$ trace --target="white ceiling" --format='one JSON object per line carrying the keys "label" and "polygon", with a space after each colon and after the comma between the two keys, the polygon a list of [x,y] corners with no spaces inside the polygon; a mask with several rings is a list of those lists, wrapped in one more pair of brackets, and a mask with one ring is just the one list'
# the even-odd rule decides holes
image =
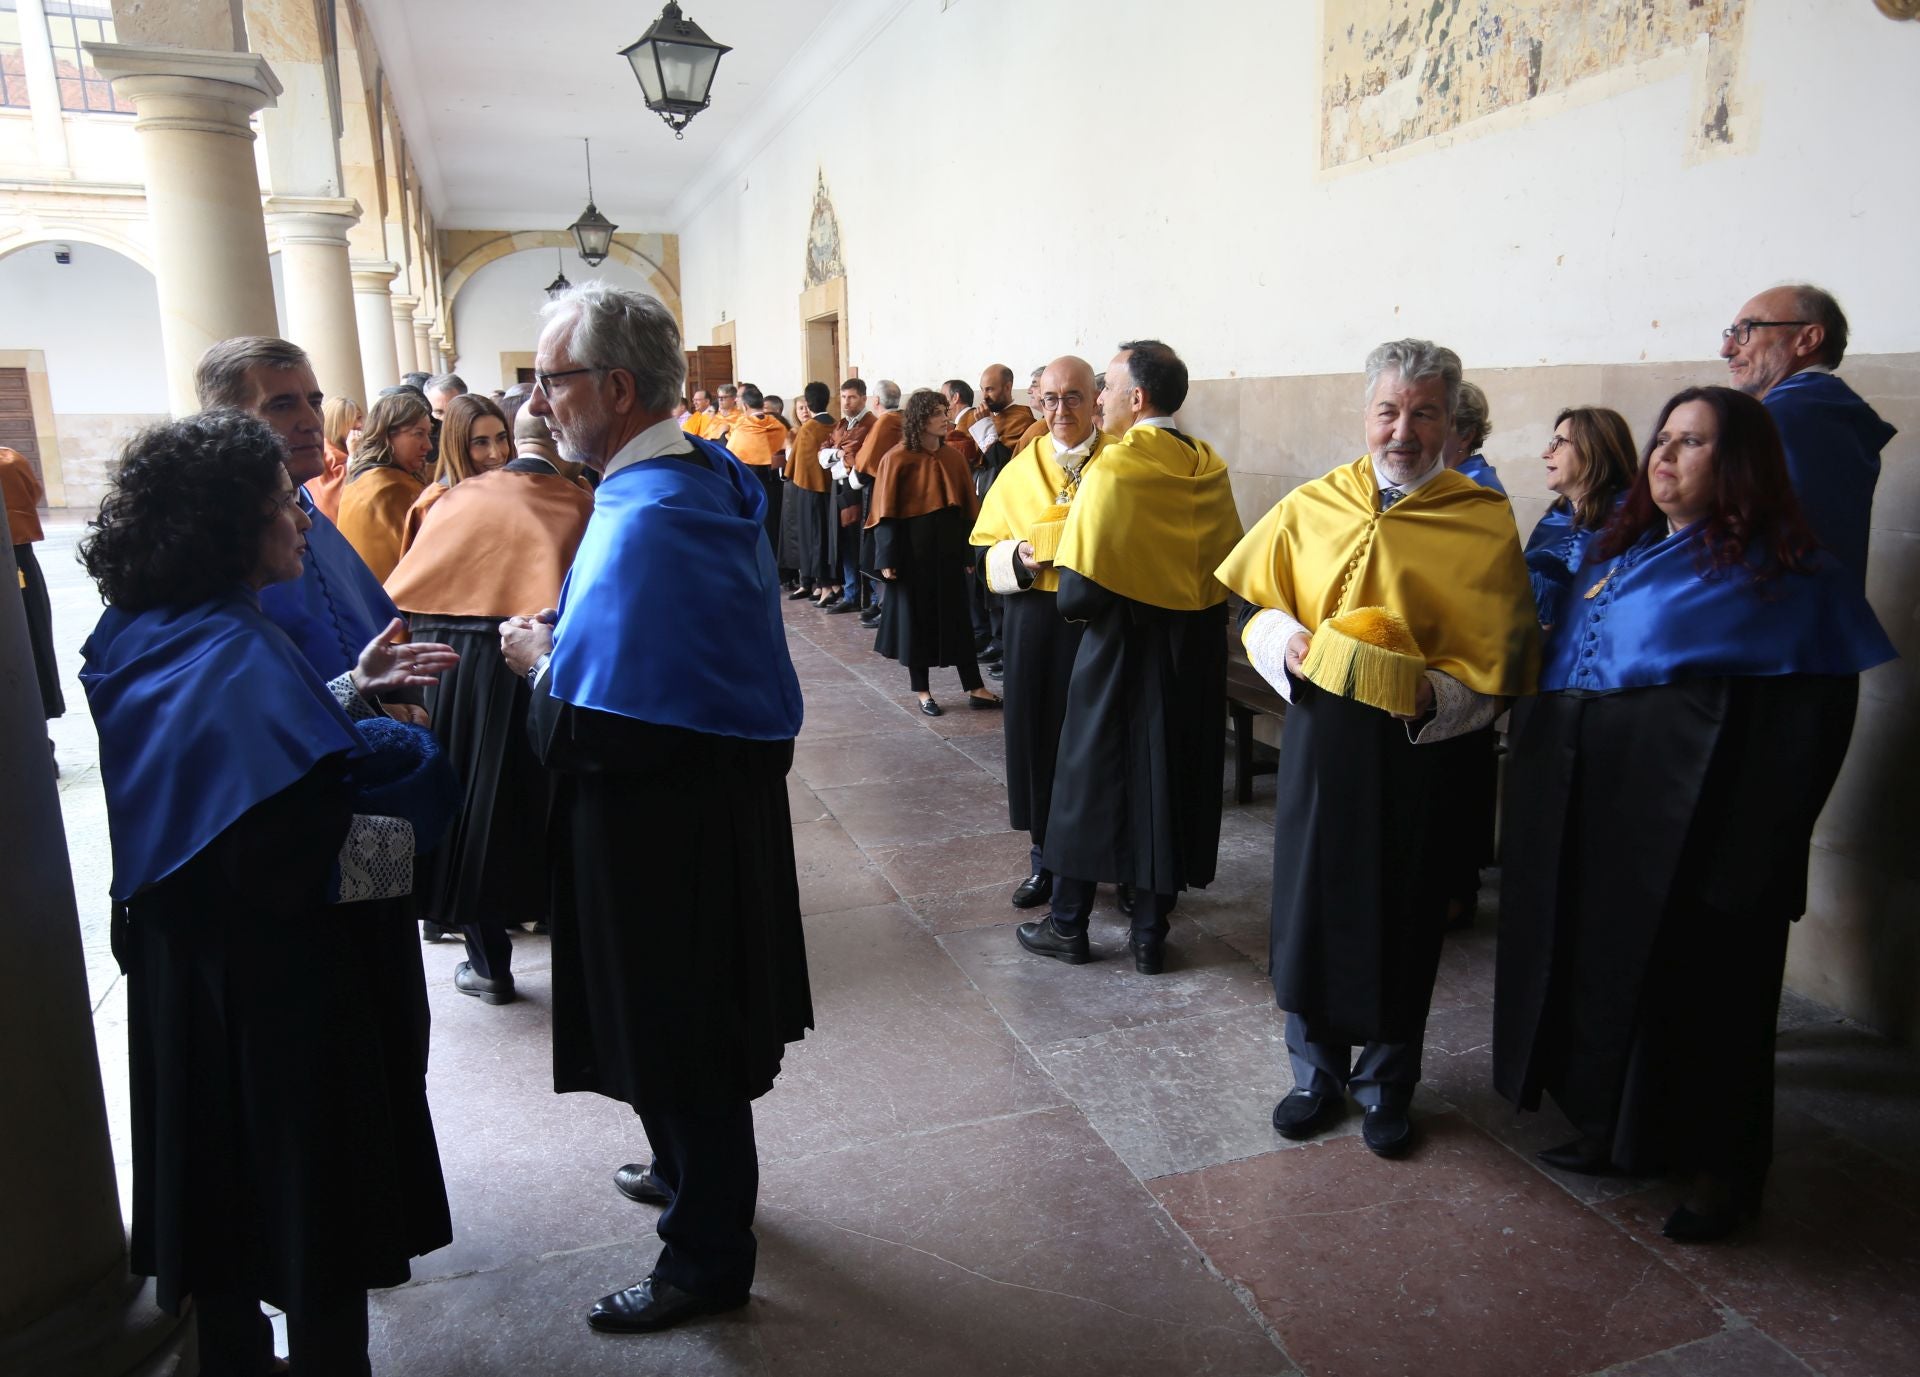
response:
{"label": "white ceiling", "polygon": [[640,87],[620,52],[658,18],[663,0],[518,0],[364,0],[364,8],[390,72],[399,111],[431,206],[441,228],[563,228],[585,208],[586,182],[582,137],[592,136],[594,200],[625,232],[671,230],[670,208],[695,196],[722,158],[778,100],[792,102],[797,78],[821,58],[803,58],[803,70],[778,79],[838,6],[838,0],[682,0],[683,13],[732,50],[720,61],[708,109],[696,116],[679,142],[657,114],[645,108]]}

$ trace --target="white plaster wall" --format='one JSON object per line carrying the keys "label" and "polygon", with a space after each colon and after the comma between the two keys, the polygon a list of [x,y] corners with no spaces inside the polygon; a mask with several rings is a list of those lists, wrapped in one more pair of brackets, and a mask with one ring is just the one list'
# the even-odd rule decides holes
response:
{"label": "white plaster wall", "polygon": [[680,219],[687,333],[701,340],[724,313],[736,322],[742,370],[791,392],[802,357],[796,306],[816,167],[823,167],[838,212],[848,273],[850,358],[865,374],[925,383],[1002,359],[1019,371],[1069,350],[1103,362],[1120,337],[1157,334],[1181,349],[1198,377],[1350,372],[1380,338],[1423,333],[1453,344],[1471,367],[1696,359],[1716,350],[1719,330],[1754,290],[1791,275],[1824,283],[1848,306],[1860,354],[1920,350],[1919,182],[1895,151],[1920,119],[1920,25],[1889,22],[1864,0],[1767,0],[1749,5],[1740,93],[1749,130],[1743,150],[1699,161],[1687,139],[1702,104],[1694,65],[1679,62],[1605,99],[1587,90],[1497,132],[1460,131],[1398,158],[1329,175],[1318,172],[1319,0],[1226,0],[1177,12],[1151,0],[1082,3],[970,0],[949,9],[913,2],[745,162],[717,160],[713,196]]}
{"label": "white plaster wall", "polygon": [[169,410],[155,281],[145,269],[113,251],[73,241],[71,266],[56,265],[51,244],[35,244],[0,259],[0,349],[37,349],[45,351],[51,398],[56,414],[75,413],[93,415],[163,414]]}
{"label": "white plaster wall", "polygon": [[459,374],[472,390],[487,392],[510,385],[514,378],[501,376],[500,354],[534,351],[540,327],[538,311],[547,304],[544,288],[555,278],[557,262],[575,285],[594,280],[656,296],[645,275],[610,259],[592,269],[571,250],[556,259],[556,250],[548,248],[516,252],[480,268],[463,286],[453,303]]}

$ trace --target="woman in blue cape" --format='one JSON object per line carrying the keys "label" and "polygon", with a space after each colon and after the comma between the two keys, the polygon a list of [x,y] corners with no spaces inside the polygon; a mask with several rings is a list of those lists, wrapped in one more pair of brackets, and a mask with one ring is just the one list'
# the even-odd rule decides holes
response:
{"label": "woman in blue cape", "polygon": [[[379,718],[360,696],[431,683],[452,656],[444,646],[399,645],[397,620],[330,686],[258,607],[260,588],[300,577],[309,524],[269,427],[237,412],[212,412],[151,428],[130,444],[81,555],[109,605],[84,649],[83,681],[97,728],[113,850],[114,951],[127,977],[134,1148],[133,1270],[157,1278],[159,1303],[172,1311],[193,1297],[203,1373],[263,1373],[272,1362],[272,1337],[260,1301],[285,1309],[293,1355],[304,1371],[368,1373],[366,1289],[406,1281],[409,1259],[451,1241],[446,1197],[424,1089],[424,991],[417,946],[402,912],[384,902],[329,903],[330,896],[399,892],[399,881],[372,876],[366,860],[403,873],[412,853],[403,828],[341,872],[342,850],[361,813],[408,813],[407,787],[444,791],[422,731]],[[444,800],[411,815],[414,826],[431,834]]]}
{"label": "woman in blue cape", "polygon": [[1542,627],[1551,630],[1570,585],[1584,563],[1591,544],[1624,499],[1638,469],[1630,427],[1619,413],[1608,408],[1584,406],[1562,409],[1542,456],[1547,475],[1547,486],[1556,498],[1530,535],[1524,551]]}
{"label": "woman in blue cape", "polygon": [[1778,435],[1763,406],[1741,393],[1717,387],[1684,391],[1667,403],[1627,500],[1591,547],[1547,636],[1540,697],[1516,709],[1507,786],[1495,1021],[1495,1085],[1524,1109],[1550,1093],[1580,1136],[1540,1155],[1551,1166],[1582,1173],[1687,1174],[1692,1182],[1664,1232],[1678,1242],[1719,1239],[1755,1214],[1772,1156],[1773,1036],[1790,925],[1805,909],[1810,834],[1845,757],[1861,672],[1894,657],[1892,647],[1854,582],[1814,541],[1792,492]]}

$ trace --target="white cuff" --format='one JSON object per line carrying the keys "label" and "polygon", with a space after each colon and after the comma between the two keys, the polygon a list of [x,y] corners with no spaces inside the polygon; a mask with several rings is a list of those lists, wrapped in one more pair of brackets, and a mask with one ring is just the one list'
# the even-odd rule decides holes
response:
{"label": "white cuff", "polygon": [[1409,740],[1417,744],[1431,744],[1474,732],[1490,724],[1500,711],[1502,700],[1499,696],[1481,694],[1440,670],[1428,669],[1426,676],[1434,691],[1434,714],[1423,723],[1407,723]]}
{"label": "white cuff", "polygon": [[984,452],[1000,441],[992,416],[986,415],[975,421],[968,432],[980,449]]}
{"label": "white cuff", "polygon": [[1251,664],[1285,701],[1291,702],[1291,687],[1286,665],[1286,652],[1293,635],[1307,634],[1305,627],[1285,611],[1277,609],[1263,609],[1250,618],[1242,630],[1241,638]]}
{"label": "white cuff", "polygon": [[817,461],[822,470],[830,470],[841,455],[837,449],[824,447],[817,452]]}
{"label": "white cuff", "polygon": [[1019,580],[1018,541],[1010,539],[996,543],[988,549],[986,557],[986,578],[989,591],[996,594],[1013,594],[1025,591],[1031,584],[1024,584]]}
{"label": "white cuff", "polygon": [[328,682],[328,689],[350,720],[358,721],[384,716],[379,707],[362,696],[352,683],[352,671],[348,671]]}

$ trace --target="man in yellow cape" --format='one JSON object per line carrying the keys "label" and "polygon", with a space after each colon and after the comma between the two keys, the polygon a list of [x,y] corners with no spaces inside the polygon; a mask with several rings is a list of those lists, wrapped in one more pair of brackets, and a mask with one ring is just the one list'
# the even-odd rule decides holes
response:
{"label": "man in yellow cape", "polygon": [[1133,885],[1131,948],[1136,969],[1147,975],[1162,971],[1169,915],[1183,889],[1208,885],[1214,876],[1221,816],[1227,593],[1213,571],[1242,535],[1225,464],[1210,446],[1177,430],[1173,419],[1188,390],[1187,367],[1165,343],[1144,340],[1124,344],[1106,372],[1103,430],[1123,437],[1086,468],[1054,553],[1060,615],[1086,625],[1075,656],[1055,765],[1042,860],[1054,877],[1049,917],[1018,926],[1017,937],[1027,951],[1078,965],[1090,959],[1087,925],[1098,881]]}
{"label": "man in yellow cape", "polygon": [[[1430,746],[1488,725],[1510,697],[1534,692],[1539,654],[1538,629],[1514,519],[1505,497],[1445,468],[1442,453],[1459,395],[1462,368],[1454,352],[1423,340],[1399,340],[1378,346],[1367,359],[1366,456],[1288,493],[1218,568],[1218,577],[1249,603],[1241,634],[1252,664],[1290,701],[1277,782],[1269,968],[1279,1006],[1288,1011],[1286,1038],[1295,1087],[1273,1110],[1274,1128],[1290,1139],[1310,1138],[1329,1124],[1348,1092],[1364,1108],[1363,1141],[1380,1156],[1398,1156],[1413,1143],[1410,1105],[1445,923],[1445,833],[1439,817],[1450,801],[1449,755]],[[1313,642],[1342,636],[1322,623],[1362,611],[1395,613],[1418,646],[1410,714],[1398,716],[1306,679]]]}
{"label": "man in yellow cape", "polygon": [[1087,470],[1115,441],[1096,426],[1098,400],[1091,365],[1075,356],[1053,360],[1039,377],[1040,403],[1049,427],[1008,462],[985,496],[969,541],[986,549],[982,560],[988,592],[1004,597],[1003,629],[1006,774],[1011,825],[1031,835],[1030,874],[1012,893],[1013,907],[1027,909],[1049,901],[1054,879],[1042,861],[1059,739],[1067,708],[1067,692],[1084,624],[1063,619],[1056,604],[1060,576],[1052,565],[1064,524]]}

